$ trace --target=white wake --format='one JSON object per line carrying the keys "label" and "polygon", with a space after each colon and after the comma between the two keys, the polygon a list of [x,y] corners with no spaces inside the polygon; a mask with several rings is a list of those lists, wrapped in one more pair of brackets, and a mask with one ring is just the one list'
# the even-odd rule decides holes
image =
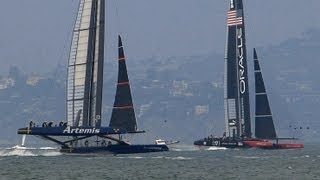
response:
{"label": "white wake", "polygon": [[13,156],[57,156],[61,155],[58,148],[56,147],[28,147],[17,145],[16,146],[0,149],[0,157]]}
{"label": "white wake", "polygon": [[227,148],[225,147],[219,147],[211,146],[213,147],[209,147],[209,148],[205,150],[212,151],[223,150],[227,150]]}

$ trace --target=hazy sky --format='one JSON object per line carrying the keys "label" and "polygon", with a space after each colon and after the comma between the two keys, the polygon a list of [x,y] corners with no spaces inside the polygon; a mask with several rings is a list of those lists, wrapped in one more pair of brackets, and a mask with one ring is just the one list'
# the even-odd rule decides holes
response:
{"label": "hazy sky", "polygon": [[[225,44],[227,0],[107,0],[107,39],[106,46],[108,59],[115,59],[116,49],[116,36],[118,32],[123,33],[127,56],[138,59],[153,56],[162,57],[206,54],[214,52],[223,53]],[[0,74],[11,64],[22,65],[24,69],[29,70],[36,66],[48,65],[53,68],[58,62],[66,62],[68,46],[77,6],[78,0],[0,0],[0,20],[1,24],[0,33]],[[298,37],[305,31],[313,27],[320,28],[319,8],[320,0],[244,0],[247,35],[247,42],[249,47],[258,46],[268,46],[272,44],[277,44],[289,38]],[[39,72],[48,70],[46,68],[39,68]]]}

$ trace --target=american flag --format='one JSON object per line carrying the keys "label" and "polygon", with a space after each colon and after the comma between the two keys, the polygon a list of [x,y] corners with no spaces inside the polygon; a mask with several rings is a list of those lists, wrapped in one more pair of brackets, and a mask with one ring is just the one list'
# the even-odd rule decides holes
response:
{"label": "american flag", "polygon": [[230,10],[229,12],[228,10],[227,17],[227,26],[229,26],[242,25],[243,23],[242,11],[240,10]]}

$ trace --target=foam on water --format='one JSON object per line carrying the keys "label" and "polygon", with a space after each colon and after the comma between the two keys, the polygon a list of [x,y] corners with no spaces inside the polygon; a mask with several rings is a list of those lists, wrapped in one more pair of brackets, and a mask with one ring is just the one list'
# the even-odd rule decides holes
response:
{"label": "foam on water", "polygon": [[223,150],[227,150],[227,148],[223,147],[210,147],[207,149],[206,150],[210,151]]}
{"label": "foam on water", "polygon": [[37,155],[33,153],[29,150],[19,149],[10,149],[12,150],[7,149],[5,150],[0,150],[0,156],[37,156]]}
{"label": "foam on water", "polygon": [[194,159],[190,157],[176,156],[172,157],[168,156],[154,156],[156,157],[151,157],[151,159],[161,159],[176,160],[187,160]]}
{"label": "foam on water", "polygon": [[135,156],[116,156],[116,158],[121,159],[143,159],[147,157]]}
{"label": "foam on water", "polygon": [[52,151],[50,152],[45,152],[40,154],[40,156],[59,156],[63,154],[61,153],[58,151],[59,152],[56,151]]}
{"label": "foam on water", "polygon": [[176,145],[172,147],[170,147],[170,151],[179,151],[177,152],[186,151],[203,151],[201,150],[210,151],[223,150],[227,150],[227,148],[223,147],[217,147],[211,146],[213,147],[203,146],[187,145]]}
{"label": "foam on water", "polygon": [[176,156],[157,156],[151,157],[135,156],[118,156],[115,158],[122,159],[159,159],[174,160],[189,160],[194,159],[190,157]]}
{"label": "foam on water", "polygon": [[61,154],[56,147],[42,147],[38,148],[32,147],[26,147],[17,145],[15,146],[3,149],[0,149],[0,157],[11,156],[57,156],[61,155]]}
{"label": "foam on water", "polygon": [[190,157],[186,157],[178,156],[176,157],[169,157],[166,159],[177,160],[189,160],[194,159]]}
{"label": "foam on water", "polygon": [[158,156],[154,157],[151,157],[151,159],[163,159],[178,160],[187,160],[194,159],[190,157],[176,156],[170,157],[172,156]]}
{"label": "foam on water", "polygon": [[26,146],[15,145],[15,146],[7,148],[4,149],[9,150],[34,150],[37,148],[31,147],[24,147]]}
{"label": "foam on water", "polygon": [[136,159],[143,159],[145,157],[137,156],[133,156],[129,158]]}
{"label": "foam on water", "polygon": [[177,145],[170,145],[169,147],[170,151],[179,151],[177,152],[186,151],[198,151],[200,150],[197,146],[191,145],[175,144]]}
{"label": "foam on water", "polygon": [[293,159],[297,159],[310,158],[310,156],[308,155],[304,155],[300,156],[296,156],[290,157]]}
{"label": "foam on water", "polygon": [[150,157],[153,159],[163,159],[165,157],[163,156],[158,156],[154,157]]}
{"label": "foam on water", "polygon": [[234,156],[235,158],[248,159],[260,159],[264,157],[252,156]]}
{"label": "foam on water", "polygon": [[56,147],[41,147],[38,149],[45,150],[58,150],[60,148]]}

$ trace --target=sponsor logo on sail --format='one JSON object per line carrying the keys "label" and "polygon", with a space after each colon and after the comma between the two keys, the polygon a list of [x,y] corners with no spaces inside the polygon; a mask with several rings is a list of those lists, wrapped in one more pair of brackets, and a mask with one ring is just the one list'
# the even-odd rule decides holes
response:
{"label": "sponsor logo on sail", "polygon": [[237,31],[238,37],[237,35],[238,41],[238,57],[239,75],[239,90],[241,94],[244,94],[246,91],[246,80],[244,74],[245,74],[244,61],[244,47],[243,30],[241,27],[237,29]]}
{"label": "sponsor logo on sail", "polygon": [[96,134],[100,133],[100,129],[92,128],[71,128],[69,125],[68,127],[64,129],[63,133],[70,134]]}

